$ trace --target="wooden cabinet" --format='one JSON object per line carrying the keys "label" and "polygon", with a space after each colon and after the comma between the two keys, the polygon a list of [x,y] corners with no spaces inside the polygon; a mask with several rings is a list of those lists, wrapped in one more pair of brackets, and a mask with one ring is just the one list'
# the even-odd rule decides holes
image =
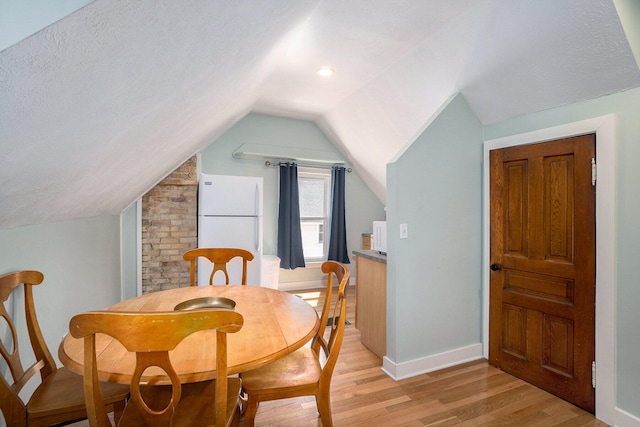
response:
{"label": "wooden cabinet", "polygon": [[356,328],[361,332],[361,342],[374,353],[381,357],[386,356],[386,256],[380,254],[375,251],[365,250],[361,251],[354,251],[356,258]]}
{"label": "wooden cabinet", "polygon": [[365,250],[371,250],[372,235],[369,233],[367,234],[362,234],[362,249]]}

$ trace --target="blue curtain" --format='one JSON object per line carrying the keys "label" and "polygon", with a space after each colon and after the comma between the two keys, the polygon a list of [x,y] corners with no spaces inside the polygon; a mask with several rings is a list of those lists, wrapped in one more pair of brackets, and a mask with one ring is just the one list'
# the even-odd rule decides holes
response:
{"label": "blue curtain", "polygon": [[293,163],[281,163],[279,168],[280,176],[279,192],[280,194],[279,205],[278,228],[277,254],[281,261],[281,268],[288,269],[294,269],[298,267],[305,267],[300,222],[300,217],[297,164]]}
{"label": "blue curtain", "polygon": [[347,247],[345,212],[345,167],[332,167],[332,174],[331,208],[330,227],[330,237],[328,255],[328,260],[332,260],[344,263],[350,263]]}

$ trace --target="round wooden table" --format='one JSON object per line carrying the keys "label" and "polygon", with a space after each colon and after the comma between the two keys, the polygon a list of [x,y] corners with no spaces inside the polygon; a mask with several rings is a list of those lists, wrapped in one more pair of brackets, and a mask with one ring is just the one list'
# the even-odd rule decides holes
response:
{"label": "round wooden table", "polygon": [[[263,287],[233,285],[229,286],[200,286],[180,288],[151,293],[116,304],[106,309],[121,311],[156,311],[173,310],[177,304],[194,298],[211,297],[226,297],[236,302],[235,310],[244,316],[244,325],[238,333],[228,334],[228,358],[229,374],[239,373],[255,368],[282,357],[301,347],[311,339],[319,326],[318,314],[312,306],[295,295]],[[171,362],[183,383],[212,379],[216,377],[215,354],[215,331],[200,331],[186,338],[170,354]],[[128,352],[117,340],[99,333],[97,340],[99,376],[101,380],[129,384],[135,364],[135,354]],[[83,340],[74,338],[67,333],[59,347],[59,358],[66,367],[79,374],[83,373]],[[144,378],[151,384],[161,384],[166,382],[165,372],[158,370],[148,369]]]}

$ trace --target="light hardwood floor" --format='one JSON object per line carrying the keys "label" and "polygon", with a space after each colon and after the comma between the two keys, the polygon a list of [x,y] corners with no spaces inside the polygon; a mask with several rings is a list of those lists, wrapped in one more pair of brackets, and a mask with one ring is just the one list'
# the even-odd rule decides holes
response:
{"label": "light hardwood floor", "polygon": [[[596,427],[607,426],[592,415],[550,394],[492,367],[484,359],[395,382],[381,371],[381,360],[359,342],[359,331],[355,327],[355,287],[348,287],[348,319],[352,325],[347,325],[342,350],[333,376],[332,387],[332,410],[335,427],[376,426],[392,427],[451,426],[591,426]],[[260,404],[256,418],[256,427],[274,427],[321,426],[313,398],[297,398]],[[320,309],[324,296],[320,289],[295,293]],[[85,421],[73,425],[77,427],[89,426]]]}

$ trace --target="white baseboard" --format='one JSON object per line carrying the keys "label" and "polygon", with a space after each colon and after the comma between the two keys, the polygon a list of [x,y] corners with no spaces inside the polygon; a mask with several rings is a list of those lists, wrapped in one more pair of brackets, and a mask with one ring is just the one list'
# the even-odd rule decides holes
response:
{"label": "white baseboard", "polygon": [[283,283],[283,282],[278,283],[278,290],[283,291],[289,291],[300,290],[313,289],[324,288],[323,280],[313,280],[315,281],[293,282],[287,282]]}
{"label": "white baseboard", "polygon": [[470,361],[477,360],[483,358],[483,348],[482,343],[477,343],[472,345],[433,355],[427,356],[422,358],[400,363],[396,363],[384,356],[383,361],[382,371],[396,381],[456,365]]}
{"label": "white baseboard", "polygon": [[[326,281],[322,280],[311,280],[313,281],[290,282],[282,282],[278,283],[278,290],[283,291],[292,291],[312,289],[322,289],[326,287]],[[355,281],[350,277],[348,286],[355,285]]]}
{"label": "white baseboard", "polygon": [[[628,413],[616,407],[615,412],[615,420],[613,424],[616,427],[640,427],[640,418]],[[597,418],[597,412],[596,415]]]}

